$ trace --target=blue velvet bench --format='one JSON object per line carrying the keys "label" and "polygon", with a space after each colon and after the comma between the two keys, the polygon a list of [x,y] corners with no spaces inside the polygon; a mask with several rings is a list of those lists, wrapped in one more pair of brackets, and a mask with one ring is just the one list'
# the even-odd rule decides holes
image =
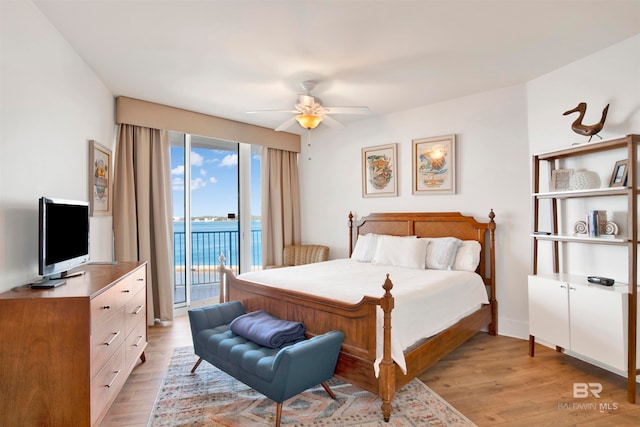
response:
{"label": "blue velvet bench", "polygon": [[339,331],[332,331],[289,345],[274,349],[261,346],[233,333],[229,326],[233,319],[246,313],[244,307],[238,300],[188,311],[195,354],[200,357],[190,372],[194,373],[200,363],[204,360],[276,402],[276,426],[280,425],[282,402],[320,383],[332,398],[337,398],[325,382],[333,376],[344,335]]}

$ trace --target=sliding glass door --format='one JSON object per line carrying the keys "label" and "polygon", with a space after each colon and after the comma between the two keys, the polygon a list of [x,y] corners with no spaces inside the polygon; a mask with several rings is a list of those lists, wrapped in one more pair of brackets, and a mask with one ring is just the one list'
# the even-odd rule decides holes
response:
{"label": "sliding glass door", "polygon": [[171,168],[173,199],[174,277],[174,303],[176,307],[202,306],[218,302],[220,279],[218,269],[220,255],[224,255],[225,263],[237,272],[246,271],[255,263],[261,264],[260,252],[254,253],[253,246],[261,241],[259,193],[259,156],[252,155],[250,145],[175,132],[171,132]]}

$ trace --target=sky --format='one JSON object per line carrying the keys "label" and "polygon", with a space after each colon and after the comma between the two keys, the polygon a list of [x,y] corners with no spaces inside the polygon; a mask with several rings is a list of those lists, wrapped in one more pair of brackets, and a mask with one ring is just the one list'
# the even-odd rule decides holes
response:
{"label": "sky", "polygon": [[[191,194],[192,216],[196,217],[208,215],[219,216],[226,216],[230,213],[238,214],[238,152],[207,148],[191,148]],[[184,217],[185,162],[183,147],[171,146],[171,175],[174,217]],[[260,216],[260,159],[258,155],[252,155],[251,164],[251,214]]]}

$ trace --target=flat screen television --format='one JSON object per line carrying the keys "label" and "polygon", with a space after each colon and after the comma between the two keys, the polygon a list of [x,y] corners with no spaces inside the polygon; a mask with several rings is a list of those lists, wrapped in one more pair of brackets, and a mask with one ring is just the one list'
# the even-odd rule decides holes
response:
{"label": "flat screen television", "polygon": [[43,281],[50,279],[57,279],[67,276],[67,271],[89,261],[89,203],[84,201],[69,200],[53,198],[41,197],[39,201],[39,274],[43,277]]}

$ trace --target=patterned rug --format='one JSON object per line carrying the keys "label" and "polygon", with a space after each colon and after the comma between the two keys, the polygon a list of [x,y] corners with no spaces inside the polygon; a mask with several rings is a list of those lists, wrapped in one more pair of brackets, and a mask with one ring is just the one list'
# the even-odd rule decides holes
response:
{"label": "patterned rug", "polygon": [[[172,426],[275,426],[276,404],[208,363],[202,362],[194,374],[189,373],[197,358],[190,347],[182,347],[175,350],[165,380],[159,391],[149,422],[149,427]],[[338,399],[332,400],[320,385],[284,402],[281,421],[282,425],[301,426],[474,426],[474,424],[416,378],[397,392],[393,402],[393,410],[389,424],[383,421],[380,408],[381,402],[377,396],[333,377],[328,383]]]}

